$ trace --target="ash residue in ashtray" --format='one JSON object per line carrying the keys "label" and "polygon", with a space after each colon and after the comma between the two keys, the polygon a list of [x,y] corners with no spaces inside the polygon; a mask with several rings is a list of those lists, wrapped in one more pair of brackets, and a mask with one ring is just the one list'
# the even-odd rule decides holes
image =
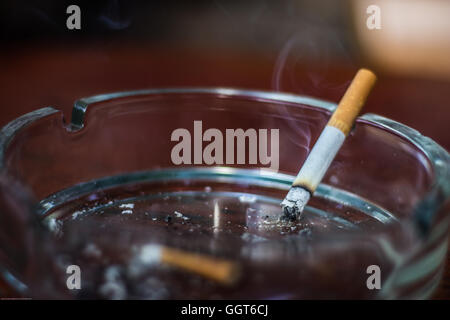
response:
{"label": "ash residue in ashtray", "polygon": [[[163,259],[151,264],[141,261],[138,249],[147,244],[157,243],[170,249],[182,250],[186,254],[202,254],[212,259],[221,259],[226,258],[229,262],[261,268],[262,272],[267,272],[267,277],[272,276],[272,270],[267,266],[278,266],[279,261],[292,260],[309,252],[313,238],[319,233],[326,232],[331,222],[316,214],[307,214],[301,219],[293,221],[280,219],[281,211],[276,202],[264,202],[249,196],[241,197],[232,196],[219,198],[211,193],[204,194],[211,194],[211,199],[197,198],[182,199],[178,201],[178,197],[156,199],[122,199],[114,203],[106,203],[100,207],[90,208],[85,206],[73,207],[63,216],[55,220],[49,220],[49,228],[60,235],[60,243],[64,243],[64,251],[69,253],[68,264],[78,264],[83,271],[83,278],[86,284],[81,297],[98,297],[110,299],[139,298],[152,299],[209,297],[209,293],[219,293],[230,294],[228,287],[218,282],[175,266],[169,266]],[[258,275],[250,276],[254,282],[258,280]],[[131,213],[123,213],[129,209]]]}
{"label": "ash residue in ashtray", "polygon": [[309,221],[299,220],[293,220],[295,221],[280,218],[280,214],[268,214],[263,211],[265,210],[256,210],[248,207],[247,212],[247,226],[249,231],[258,235],[272,238],[290,234],[297,234],[302,230],[309,227],[310,225]]}
{"label": "ash residue in ashtray", "polygon": [[[186,224],[184,223],[191,220],[191,218],[178,211],[174,211],[173,213],[168,213],[170,214],[165,215],[164,220],[167,224],[170,224],[174,222],[179,222],[182,224]],[[153,221],[155,221],[159,218],[153,218]]]}

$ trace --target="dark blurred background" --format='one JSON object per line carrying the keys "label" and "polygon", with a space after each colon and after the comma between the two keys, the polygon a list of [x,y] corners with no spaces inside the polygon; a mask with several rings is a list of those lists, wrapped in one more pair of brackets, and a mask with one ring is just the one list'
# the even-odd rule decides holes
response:
{"label": "dark blurred background", "polygon": [[[364,66],[372,68],[379,76],[379,81],[367,104],[365,111],[380,114],[414,127],[450,151],[450,0],[413,0],[405,1],[383,0],[251,0],[143,1],[28,1],[6,0],[0,3],[0,126],[25,113],[48,105],[63,110],[69,119],[72,105],[77,98],[108,92],[146,88],[184,86],[217,86],[247,88],[281,91],[313,96],[337,102],[357,69]],[[70,30],[66,27],[67,7],[74,4],[81,8],[81,30]],[[366,25],[368,17],[367,9],[372,3],[380,7],[381,29],[370,30]],[[448,270],[443,286],[442,297],[450,297],[450,275]]]}
{"label": "dark blurred background", "polygon": [[[255,0],[251,1],[223,0],[175,1],[9,1],[0,4],[1,60],[1,106],[0,123],[4,124],[20,114],[47,105],[53,105],[68,111],[76,98],[103,92],[162,86],[230,86],[285,91],[314,96],[337,101],[357,68],[363,66],[373,67],[381,79],[366,109],[391,117],[421,130],[449,149],[450,139],[446,124],[450,114],[447,106],[450,95],[448,64],[450,29],[448,23],[438,21],[443,12],[450,13],[447,2],[436,0],[411,0],[408,5],[392,7],[392,1],[281,0],[277,1]],[[374,3],[381,8],[382,30],[370,30],[365,26],[367,5]],[[68,30],[66,8],[73,3],[81,8],[81,30]],[[429,50],[405,67],[404,63],[415,51],[424,51]],[[422,26],[416,26],[415,16],[424,14]],[[413,30],[409,34],[407,30],[426,28],[429,33],[419,34]]]}
{"label": "dark blurred background", "polygon": [[[0,66],[0,121],[1,125],[26,112],[49,105],[61,108],[68,115],[73,102],[76,98],[112,91],[169,86],[227,86],[292,92],[338,101],[357,68],[368,65],[378,73],[380,80],[369,101],[366,110],[384,115],[414,127],[450,149],[450,135],[447,125],[450,115],[448,104],[450,96],[450,47],[449,2],[444,0],[379,1],[289,0],[270,1],[266,0],[240,1],[234,0],[162,1],[26,1],[8,0],[0,4]],[[366,27],[367,7],[375,2],[381,9],[381,30],[370,30]],[[81,10],[81,30],[69,30],[66,26],[67,6],[77,4]]]}

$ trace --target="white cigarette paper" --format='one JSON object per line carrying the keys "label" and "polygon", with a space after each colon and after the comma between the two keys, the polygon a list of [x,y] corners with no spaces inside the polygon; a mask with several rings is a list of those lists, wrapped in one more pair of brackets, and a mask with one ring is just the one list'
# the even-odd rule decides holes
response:
{"label": "white cigarette paper", "polygon": [[345,136],[343,132],[336,128],[331,126],[326,126],[322,132],[312,150],[304,163],[295,180],[293,185],[303,186],[313,193],[319,184],[343,143],[345,139]]}

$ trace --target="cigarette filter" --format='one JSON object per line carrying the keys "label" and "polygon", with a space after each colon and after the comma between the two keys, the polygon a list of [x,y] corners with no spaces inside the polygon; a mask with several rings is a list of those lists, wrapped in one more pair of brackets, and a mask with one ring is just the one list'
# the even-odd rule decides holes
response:
{"label": "cigarette filter", "polygon": [[139,258],[140,262],[146,265],[157,264],[164,264],[176,267],[183,270],[198,274],[215,281],[225,284],[231,284],[235,282],[239,275],[239,269],[237,264],[233,262],[201,254],[192,253],[181,250],[155,244],[150,244],[142,247],[140,251]]}

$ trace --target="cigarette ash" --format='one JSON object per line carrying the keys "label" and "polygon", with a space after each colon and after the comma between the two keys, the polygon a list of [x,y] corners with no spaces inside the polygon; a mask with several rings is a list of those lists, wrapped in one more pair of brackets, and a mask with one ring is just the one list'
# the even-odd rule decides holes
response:
{"label": "cigarette ash", "polygon": [[133,288],[132,296],[140,297],[139,299],[151,300],[155,300],[168,299],[169,297],[169,290],[166,286],[164,282],[155,277],[149,277],[141,281],[139,281]]}
{"label": "cigarette ash", "polygon": [[257,226],[258,230],[265,232],[269,232],[274,231],[279,232],[280,236],[285,234],[294,232],[298,230],[302,225],[295,221],[280,219],[279,216],[270,216],[266,215],[258,221]]}
{"label": "cigarette ash", "polygon": [[149,244],[139,248],[135,247],[131,248],[134,254],[130,260],[129,258],[127,263],[112,265],[105,268],[103,272],[103,280],[98,289],[99,296],[105,299],[118,300],[133,298],[146,299],[165,299],[169,298],[169,291],[164,282],[154,276],[155,268],[163,270],[164,266],[160,262],[160,249],[159,245]]}
{"label": "cigarette ash", "polygon": [[295,220],[301,218],[304,209],[306,205],[310,198],[310,193],[302,187],[293,186],[289,191],[286,197],[281,204],[283,211],[283,220]]}
{"label": "cigarette ash", "polygon": [[94,243],[90,243],[86,245],[82,252],[82,255],[87,258],[89,258],[98,259],[102,257],[102,252],[98,246]]}
{"label": "cigarette ash", "polygon": [[180,218],[184,220],[190,220],[190,218],[177,211],[174,211],[175,216],[178,218]]}
{"label": "cigarette ash", "polygon": [[[294,220],[286,219],[282,219],[282,217],[279,213],[275,214],[269,214],[263,209],[248,208],[246,214],[246,224],[248,232],[264,238],[266,239],[271,238],[277,238],[280,236],[295,235],[300,233],[304,229],[309,227],[312,223],[309,219]],[[242,237],[244,241],[251,239],[250,237],[244,233]]]}
{"label": "cigarette ash", "polygon": [[124,209],[126,209],[121,211],[121,214],[133,214],[134,203],[129,203],[125,204],[121,204],[119,207],[119,208]]}
{"label": "cigarette ash", "polygon": [[150,269],[158,265],[160,261],[161,255],[161,250],[159,245],[151,244],[142,246],[141,248],[133,248],[134,254],[129,263],[127,267],[127,273],[131,278],[135,278],[140,276],[146,272]]}
{"label": "cigarette ash", "polygon": [[121,267],[116,265],[111,266],[107,267],[104,273],[104,281],[99,288],[99,294],[104,298],[114,300],[121,300],[127,298],[127,291],[125,282],[123,279],[123,271]]}
{"label": "cigarette ash", "polygon": [[[173,213],[168,213],[167,216],[166,214],[162,220],[166,223],[168,224],[179,223],[183,225],[187,223],[190,223],[191,218],[182,213],[178,211],[173,211]],[[157,221],[161,219],[158,217],[152,217],[151,220],[153,221]]]}
{"label": "cigarette ash", "polygon": [[123,204],[119,205],[119,208],[126,208],[133,209],[134,207],[134,203],[126,203],[128,204]]}

